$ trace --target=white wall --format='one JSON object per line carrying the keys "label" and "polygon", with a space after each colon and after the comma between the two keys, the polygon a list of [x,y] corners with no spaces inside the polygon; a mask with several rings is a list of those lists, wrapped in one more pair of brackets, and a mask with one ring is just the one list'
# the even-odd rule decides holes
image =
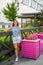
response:
{"label": "white wall", "polygon": [[0,25],[0,28],[2,28],[2,25]]}
{"label": "white wall", "polygon": [[8,28],[8,25],[5,25],[5,28]]}

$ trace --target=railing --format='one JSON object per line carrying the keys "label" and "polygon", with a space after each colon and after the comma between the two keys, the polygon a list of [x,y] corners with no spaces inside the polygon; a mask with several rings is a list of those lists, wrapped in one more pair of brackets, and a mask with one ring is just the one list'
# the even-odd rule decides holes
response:
{"label": "railing", "polygon": [[36,1],[34,0],[22,0],[22,3],[27,6],[29,6],[39,11],[42,10],[43,10],[43,6]]}
{"label": "railing", "polygon": [[[0,38],[3,36],[6,36],[3,38],[5,39],[1,41],[0,39],[0,56],[1,57],[7,54],[8,55],[10,56],[11,55],[12,57],[13,53],[12,54],[13,49],[12,38],[12,32],[8,32],[4,33],[6,32],[1,32],[0,34]],[[40,28],[38,27],[34,27],[36,28],[27,29],[21,30],[22,38],[23,40],[27,35],[28,34],[29,34],[37,32],[39,33],[40,31],[39,32]],[[9,37],[10,41],[11,42],[6,42],[10,44],[7,44],[5,43],[8,37]],[[6,63],[6,65],[7,65],[7,64]]]}
{"label": "railing", "polygon": [[38,33],[42,30],[38,30],[41,28],[37,27],[36,27],[29,29],[25,29],[21,31],[22,33],[22,39],[26,38],[27,34],[32,34],[38,32]]}

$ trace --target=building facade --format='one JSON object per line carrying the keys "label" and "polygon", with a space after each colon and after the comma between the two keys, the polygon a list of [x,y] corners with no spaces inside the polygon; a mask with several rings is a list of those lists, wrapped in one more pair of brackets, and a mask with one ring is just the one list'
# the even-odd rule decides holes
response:
{"label": "building facade", "polygon": [[11,25],[13,24],[9,23],[0,22],[0,29],[2,29],[6,28],[11,27]]}

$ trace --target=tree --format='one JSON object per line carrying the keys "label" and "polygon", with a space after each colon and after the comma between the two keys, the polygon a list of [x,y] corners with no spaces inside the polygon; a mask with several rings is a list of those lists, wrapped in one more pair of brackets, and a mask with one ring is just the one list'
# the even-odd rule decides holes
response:
{"label": "tree", "polygon": [[43,25],[43,10],[41,10],[40,15],[38,17],[38,22],[39,20],[41,24],[39,25]]}
{"label": "tree", "polygon": [[35,19],[34,20],[33,26],[36,27],[40,26],[38,25],[38,21],[39,20]]}
{"label": "tree", "polygon": [[3,9],[3,12],[6,18],[10,21],[14,21],[16,19],[17,15],[18,8],[15,2],[14,2],[7,4],[6,8]]}

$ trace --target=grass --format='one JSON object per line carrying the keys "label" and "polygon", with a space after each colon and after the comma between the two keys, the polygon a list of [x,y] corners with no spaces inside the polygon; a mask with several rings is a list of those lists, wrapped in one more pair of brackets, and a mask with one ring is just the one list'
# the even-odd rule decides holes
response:
{"label": "grass", "polygon": [[0,32],[1,32],[5,31],[1,29]]}
{"label": "grass", "polygon": [[30,26],[24,26],[20,28],[22,29],[26,29],[33,28],[33,26],[29,25]]}

